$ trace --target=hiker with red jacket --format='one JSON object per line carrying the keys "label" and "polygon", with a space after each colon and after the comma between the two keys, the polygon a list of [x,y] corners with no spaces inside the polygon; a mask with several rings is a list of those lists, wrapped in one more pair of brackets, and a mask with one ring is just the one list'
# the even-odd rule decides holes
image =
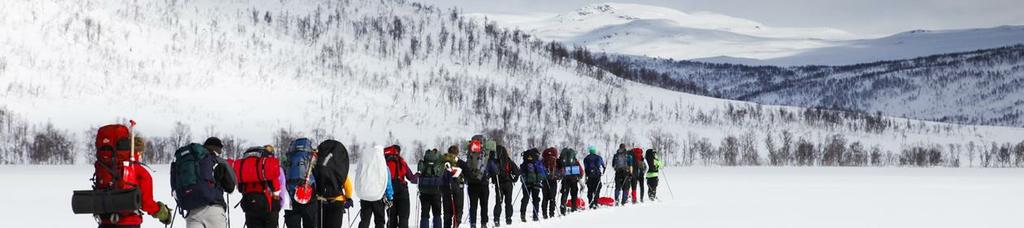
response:
{"label": "hiker with red jacket", "polygon": [[491,164],[496,167],[496,171],[491,179],[495,187],[494,225],[496,228],[501,225],[502,204],[504,201],[505,223],[511,226],[513,213],[513,189],[514,183],[518,181],[519,175],[519,167],[511,160],[508,150],[502,145],[497,145],[496,151],[491,157]]}
{"label": "hiker with red jacket", "polygon": [[[137,186],[141,193],[141,211],[150,215],[164,224],[171,224],[171,210],[162,202],[154,201],[152,189],[152,177],[148,169],[139,162],[145,152],[145,141],[139,137],[134,137],[134,157],[133,162],[129,162],[130,166],[124,167],[126,171],[122,177],[125,184],[131,184]],[[101,214],[97,215],[99,223],[99,228],[136,228],[140,227],[143,220],[140,212],[123,212],[121,213]],[[126,137],[118,140],[114,148],[122,148],[129,144],[129,139]],[[104,181],[96,180],[100,183],[109,183],[109,185],[117,185],[113,179],[108,178]],[[110,146],[98,139],[96,146],[100,151],[103,146]],[[96,176],[96,179],[105,178],[101,176]]]}
{"label": "hiker with red jacket", "polygon": [[92,176],[92,190],[74,190],[71,201],[72,211],[76,214],[90,214],[94,216],[100,228],[136,228],[141,226],[143,212],[152,216],[164,224],[172,223],[172,212],[164,203],[153,200],[153,193],[152,176],[147,168],[140,162],[145,152],[145,141],[139,137],[135,137],[133,133],[134,121],[130,121],[131,127],[121,124],[113,124],[104,126],[98,129],[95,140],[95,152],[94,172]]}
{"label": "hiker with red jacket", "polygon": [[[633,170],[632,193],[633,203],[637,202],[638,196],[640,203],[644,201],[645,190],[646,188],[644,180],[646,180],[644,176],[647,171],[647,168],[645,160],[643,156],[644,151],[640,148],[634,148],[632,151],[633,160],[634,160]],[[639,187],[639,196],[637,190]]]}
{"label": "hiker with red jacket", "polygon": [[406,161],[401,156],[401,148],[397,145],[393,145],[384,149],[385,159],[389,170],[394,192],[394,199],[392,207],[388,208],[387,215],[388,219],[387,224],[387,228],[409,228],[408,224],[410,212],[410,197],[408,183],[418,184],[418,179],[410,169]]}
{"label": "hiker with red jacket", "polygon": [[275,157],[272,146],[259,146],[247,149],[242,159],[233,161],[233,166],[237,176],[239,192],[243,194],[240,204],[245,215],[245,226],[249,228],[277,228],[282,201],[281,192],[283,185],[281,181],[281,172],[280,161]]}

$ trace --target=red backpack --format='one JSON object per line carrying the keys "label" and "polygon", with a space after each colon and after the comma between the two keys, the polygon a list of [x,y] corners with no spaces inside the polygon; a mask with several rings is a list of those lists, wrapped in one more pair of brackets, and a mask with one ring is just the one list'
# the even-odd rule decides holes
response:
{"label": "red backpack", "polygon": [[249,214],[265,216],[279,208],[277,201],[273,200],[275,192],[279,191],[281,187],[280,177],[281,173],[280,162],[271,151],[264,147],[254,147],[245,151],[243,159],[232,161],[238,180],[239,191],[243,194],[242,200],[238,204],[242,206],[243,213]]}
{"label": "red backpack", "polygon": [[386,160],[386,162],[390,172],[391,178],[393,182],[405,184],[406,182],[404,178],[407,174],[406,171],[409,169],[404,165],[406,164],[402,158],[399,154],[399,150],[397,146],[390,146],[384,149],[384,153]]}
{"label": "red backpack", "polygon": [[94,162],[94,189],[130,189],[138,187],[133,166],[138,160],[138,155],[133,153],[133,141],[131,137],[130,129],[126,126],[119,124],[114,124],[101,127],[98,131],[95,145],[97,150],[96,157],[96,162]]}
{"label": "red backpack", "polygon": [[549,171],[548,179],[555,179],[559,178],[560,171],[558,168],[558,158],[559,154],[556,148],[552,147],[544,150],[542,155],[545,168]]}
{"label": "red backpack", "polygon": [[271,152],[261,149],[249,149],[245,154],[245,158],[235,161],[236,165],[235,170],[237,172],[239,191],[242,193],[265,193],[269,194],[279,190],[279,186],[274,186],[273,183],[276,182],[280,174],[280,163],[278,159],[274,157]]}
{"label": "red backpack", "polygon": [[142,193],[138,179],[137,169],[139,156],[135,153],[133,136],[129,127],[121,124],[113,124],[99,128],[97,134],[95,142],[96,154],[96,160],[94,164],[93,183],[92,190],[74,191],[72,198],[72,209],[75,214],[92,214],[105,223],[118,224],[121,219],[140,215]]}

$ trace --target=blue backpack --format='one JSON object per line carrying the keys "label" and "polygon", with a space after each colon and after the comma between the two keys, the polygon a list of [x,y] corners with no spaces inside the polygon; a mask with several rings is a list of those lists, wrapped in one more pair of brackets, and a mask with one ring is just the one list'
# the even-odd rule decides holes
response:
{"label": "blue backpack", "polygon": [[310,171],[313,164],[314,153],[312,144],[310,140],[306,138],[300,138],[293,141],[286,155],[287,162],[285,170],[286,182],[286,187],[289,193],[290,194],[294,194],[297,186],[305,184],[308,179],[311,185],[314,181],[314,179],[310,177],[311,173]]}
{"label": "blue backpack", "polygon": [[224,202],[223,197],[223,191],[216,183],[214,176],[214,167],[217,163],[214,155],[210,154],[206,148],[196,143],[192,143],[188,145],[180,148],[175,153],[175,160],[171,165],[171,184],[177,205],[187,211],[195,209],[215,203]]}
{"label": "blue backpack", "polygon": [[603,158],[595,154],[591,154],[584,158],[584,166],[588,177],[598,177],[602,175],[602,169],[601,169],[604,164]]}

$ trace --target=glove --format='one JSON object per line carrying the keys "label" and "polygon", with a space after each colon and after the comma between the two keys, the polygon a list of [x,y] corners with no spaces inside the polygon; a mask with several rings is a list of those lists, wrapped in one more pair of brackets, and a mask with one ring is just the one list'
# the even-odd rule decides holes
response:
{"label": "glove", "polygon": [[349,209],[347,208],[351,208],[353,207],[353,203],[352,200],[345,200],[344,204],[344,208]]}
{"label": "glove", "polygon": [[151,216],[158,220],[162,223],[166,225],[171,223],[171,211],[167,205],[166,205],[162,202],[157,202],[157,203],[159,207],[159,211]]}

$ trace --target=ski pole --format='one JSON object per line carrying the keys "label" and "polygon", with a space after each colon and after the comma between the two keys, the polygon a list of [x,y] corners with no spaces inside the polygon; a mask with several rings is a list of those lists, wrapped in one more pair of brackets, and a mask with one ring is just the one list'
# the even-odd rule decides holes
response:
{"label": "ski pole", "polygon": [[659,172],[659,175],[661,175],[661,177],[665,177],[662,179],[664,179],[663,181],[667,187],[673,200],[675,200],[674,193],[673,193],[671,185],[668,180],[669,178],[666,174],[668,173],[666,172]]}
{"label": "ski pole", "polygon": [[[176,205],[172,216],[171,223],[169,225],[170,228],[173,228],[174,222],[175,218],[176,220],[176,215],[177,215],[180,208],[176,207],[178,206]],[[167,227],[166,225],[165,227]]]}
{"label": "ski pole", "polygon": [[[227,206],[225,206],[225,210],[227,214],[226,220],[227,224],[227,227],[230,228],[231,226],[230,222],[231,220],[230,212],[230,208],[227,208]],[[226,205],[230,205],[230,193],[226,193],[226,197],[227,203]]]}

